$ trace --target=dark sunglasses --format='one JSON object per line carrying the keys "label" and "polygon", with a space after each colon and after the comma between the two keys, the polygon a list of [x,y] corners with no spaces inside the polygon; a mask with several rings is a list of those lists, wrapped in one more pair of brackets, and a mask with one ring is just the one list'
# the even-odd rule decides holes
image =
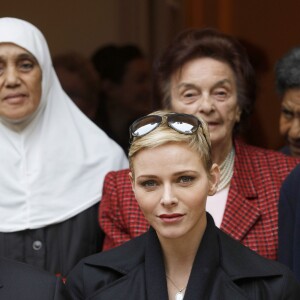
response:
{"label": "dark sunglasses", "polygon": [[[137,137],[141,137],[146,135],[157,128],[157,127],[161,125],[163,118],[166,118],[167,123],[169,127],[175,130],[180,133],[189,135],[193,134],[197,131],[199,127],[203,128],[201,121],[196,117],[192,115],[188,114],[178,113],[171,113],[164,116],[154,115],[149,115],[142,117],[138,119],[131,125],[129,129],[130,135],[130,143],[132,142],[133,138]],[[205,139],[210,149],[210,144],[209,144],[206,136],[203,130],[202,131]]]}

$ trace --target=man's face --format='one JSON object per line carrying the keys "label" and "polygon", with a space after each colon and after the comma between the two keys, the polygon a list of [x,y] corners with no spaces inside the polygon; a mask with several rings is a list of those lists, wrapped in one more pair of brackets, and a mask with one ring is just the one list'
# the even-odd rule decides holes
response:
{"label": "man's face", "polygon": [[282,99],[282,105],[280,119],[280,132],[286,139],[290,148],[292,156],[296,156],[300,157],[300,89],[291,89],[286,91]]}

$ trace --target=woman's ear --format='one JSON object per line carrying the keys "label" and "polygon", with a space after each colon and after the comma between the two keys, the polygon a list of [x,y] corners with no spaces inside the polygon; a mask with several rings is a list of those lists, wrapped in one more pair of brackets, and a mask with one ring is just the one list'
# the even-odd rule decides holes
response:
{"label": "woman's ear", "polygon": [[133,176],[132,172],[129,172],[129,176],[132,188],[132,189],[135,194],[135,185]]}
{"label": "woman's ear", "polygon": [[210,172],[209,173],[209,188],[208,195],[212,196],[213,195],[216,193],[220,177],[220,171],[219,166],[215,163],[214,163],[211,168]]}
{"label": "woman's ear", "polygon": [[237,122],[235,123],[239,123],[240,121],[241,114],[241,110],[238,106],[237,108],[235,121]]}

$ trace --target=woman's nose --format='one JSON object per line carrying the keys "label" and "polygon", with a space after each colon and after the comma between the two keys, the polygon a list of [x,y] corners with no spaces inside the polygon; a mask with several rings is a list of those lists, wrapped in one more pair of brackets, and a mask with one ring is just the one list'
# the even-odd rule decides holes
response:
{"label": "woman's nose", "polygon": [[201,113],[208,114],[214,110],[214,103],[212,97],[211,97],[207,94],[202,94],[200,99],[199,100],[198,111]]}
{"label": "woman's nose", "polygon": [[161,204],[164,206],[173,206],[177,204],[178,202],[177,198],[176,197],[173,192],[171,185],[166,185],[168,186],[164,186],[163,193],[161,199]]}
{"label": "woman's nose", "polygon": [[5,85],[9,87],[18,85],[20,84],[20,80],[18,72],[15,67],[8,67],[3,75],[4,75],[5,83]]}

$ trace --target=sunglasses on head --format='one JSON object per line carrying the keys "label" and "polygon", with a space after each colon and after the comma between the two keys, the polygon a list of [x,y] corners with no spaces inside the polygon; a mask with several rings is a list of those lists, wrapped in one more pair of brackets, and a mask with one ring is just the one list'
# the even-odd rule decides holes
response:
{"label": "sunglasses on head", "polygon": [[[167,123],[169,127],[180,133],[189,135],[193,134],[197,131],[199,127],[203,128],[201,121],[196,117],[192,115],[188,114],[178,113],[171,113],[163,116],[155,115],[149,115],[142,117],[138,119],[131,125],[129,129],[130,135],[130,143],[132,142],[133,138],[137,137],[141,137],[146,135],[154,130],[161,125],[164,118],[166,118]],[[207,138],[204,132],[202,130],[205,139],[210,149],[210,147]]]}

